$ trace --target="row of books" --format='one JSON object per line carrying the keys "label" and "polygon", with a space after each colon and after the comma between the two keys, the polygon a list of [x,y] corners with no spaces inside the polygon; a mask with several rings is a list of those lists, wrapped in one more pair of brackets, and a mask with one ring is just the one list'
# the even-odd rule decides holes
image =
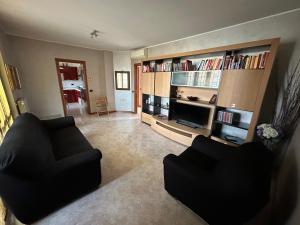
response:
{"label": "row of books", "polygon": [[227,123],[231,124],[237,121],[238,121],[239,118],[239,114],[237,113],[225,111],[218,111],[217,118],[218,121]]}
{"label": "row of books", "polygon": [[240,54],[232,55],[226,55],[225,59],[223,64],[223,58],[205,59],[201,60],[201,61],[198,65],[193,64],[191,60],[186,60],[183,62],[163,63],[159,64],[151,63],[143,66],[143,72],[168,71],[183,71],[199,71],[216,70],[220,70],[223,68],[224,70],[231,69],[264,69],[270,52],[267,51],[256,55],[244,55]]}
{"label": "row of books", "polygon": [[208,70],[220,70],[222,68],[222,64],[223,60],[222,58],[216,58],[214,59],[203,59],[198,66],[197,70],[205,71]]}
{"label": "row of books", "polygon": [[192,61],[191,60],[187,60],[184,62],[173,63],[173,71],[192,71],[196,70],[196,65],[192,64]]}
{"label": "row of books", "polygon": [[156,64],[156,72],[168,72],[172,71],[172,63],[164,63],[160,64]]}
{"label": "row of books", "polygon": [[155,65],[143,65],[143,67],[142,71],[145,72],[155,72]]}
{"label": "row of books", "polygon": [[224,64],[224,68],[222,69],[264,69],[267,61],[267,59],[270,53],[269,52],[265,52],[255,55],[227,55],[225,58]]}

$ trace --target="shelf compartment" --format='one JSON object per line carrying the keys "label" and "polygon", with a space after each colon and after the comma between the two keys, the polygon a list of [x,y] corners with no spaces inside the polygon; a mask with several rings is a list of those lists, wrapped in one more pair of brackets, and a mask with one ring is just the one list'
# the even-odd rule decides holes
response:
{"label": "shelf compartment", "polygon": [[242,122],[237,122],[230,124],[232,123],[228,123],[221,121],[215,120],[214,123],[216,123],[230,126],[246,130],[250,129],[249,128],[250,124]]}
{"label": "shelf compartment", "polygon": [[221,133],[217,135],[213,134],[212,136],[219,138],[225,141],[235,145],[240,145],[244,143],[245,141],[244,139],[237,137],[224,133]]}
{"label": "shelf compartment", "polygon": [[191,101],[187,99],[180,99],[176,98],[172,98],[170,99],[179,103],[192,105],[202,107],[215,109],[213,108],[217,107],[213,104],[208,103],[210,102],[204,101]]}

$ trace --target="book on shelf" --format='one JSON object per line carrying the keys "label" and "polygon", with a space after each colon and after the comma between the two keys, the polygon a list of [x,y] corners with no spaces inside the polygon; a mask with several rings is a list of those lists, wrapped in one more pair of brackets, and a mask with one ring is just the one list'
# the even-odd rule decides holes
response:
{"label": "book on shelf", "polygon": [[145,72],[143,73],[148,72],[155,72],[155,63],[153,62],[148,63],[150,64],[144,64],[142,70],[142,72]]}
{"label": "book on shelf", "polygon": [[156,64],[156,72],[170,72],[172,69],[172,63],[163,63],[159,64]]}
{"label": "book on shelf", "polygon": [[254,55],[241,55],[243,54],[235,55],[227,55],[225,56],[225,60],[223,68],[224,70],[243,69],[264,69],[269,55],[270,53],[268,51]]}
{"label": "book on shelf", "polygon": [[222,66],[222,63],[223,59],[221,58],[216,58],[214,59],[205,59],[201,60],[201,61],[198,65],[197,69],[198,71],[215,70],[220,70]]}
{"label": "book on shelf", "polygon": [[196,70],[196,66],[193,64],[191,60],[185,60],[185,62],[173,62],[173,71],[192,71]]}
{"label": "book on shelf", "polygon": [[239,115],[238,113],[223,111],[218,111],[217,117],[217,121],[223,122],[225,123],[232,124],[238,121],[239,119]]}

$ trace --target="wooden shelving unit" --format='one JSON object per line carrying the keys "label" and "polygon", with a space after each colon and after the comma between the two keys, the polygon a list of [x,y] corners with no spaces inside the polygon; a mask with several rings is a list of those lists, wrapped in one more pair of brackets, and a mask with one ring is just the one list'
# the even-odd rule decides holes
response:
{"label": "wooden shelving unit", "polygon": [[221,124],[234,127],[246,130],[250,129],[249,128],[250,124],[242,122],[234,123],[233,124],[220,121],[216,120],[214,120],[214,124],[215,123]]}
{"label": "wooden shelving unit", "polygon": [[[210,107],[211,113],[206,129],[210,132],[203,132],[207,136],[211,136],[216,140],[233,145],[238,145],[252,140],[254,136],[255,130],[261,110],[263,99],[279,44],[279,38],[275,38],[212,48],[194,51],[171,54],[148,58],[143,61],[143,67],[145,69],[142,75],[142,93],[150,96],[154,96],[154,111],[148,110],[151,115],[145,110],[142,114],[142,121],[154,126],[153,121],[158,121],[164,125],[178,129],[177,125],[167,120],[160,121],[156,116],[163,109],[166,113],[166,118],[169,118],[169,107],[161,107],[162,103],[158,101],[165,100],[164,104],[169,101],[177,101],[178,103],[194,105],[200,107]],[[218,121],[215,117],[216,113],[220,108],[231,111],[238,110],[252,115],[245,121],[240,121],[236,123],[229,123]],[[202,70],[197,70],[205,60],[210,60],[212,59],[222,59],[222,66],[218,69],[211,69],[219,67],[216,65],[211,65]],[[233,129],[240,129],[244,136],[242,137],[236,137],[230,131],[230,126]],[[209,104],[208,102],[214,93],[218,96],[216,104]],[[224,65],[227,58],[232,58],[231,67],[224,69]],[[190,101],[185,98],[190,95],[198,97],[200,101]],[[212,81],[212,74],[220,72],[219,80]],[[180,129],[190,133],[192,128],[181,125]],[[245,64],[249,57],[259,61],[248,62],[248,66]],[[177,84],[172,80],[175,73],[178,77]],[[208,74],[206,78],[204,75],[200,78],[206,81],[199,81],[199,74]],[[160,134],[164,128],[160,126],[159,130]],[[172,136],[170,129],[167,133]],[[263,55],[267,55],[267,58],[262,58]],[[176,97],[181,94],[180,100]],[[232,141],[231,136],[237,140]],[[178,141],[180,142],[186,144],[186,141]],[[241,69],[244,65],[245,69]]]}

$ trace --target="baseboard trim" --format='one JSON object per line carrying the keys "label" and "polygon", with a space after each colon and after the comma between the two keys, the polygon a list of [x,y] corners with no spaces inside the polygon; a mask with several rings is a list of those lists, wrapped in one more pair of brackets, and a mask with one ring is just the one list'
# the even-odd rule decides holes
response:
{"label": "baseboard trim", "polygon": [[[89,114],[92,115],[97,114],[99,113],[97,112],[92,112],[94,113],[90,112]],[[112,113],[116,112],[116,110],[115,110],[111,110],[107,112]],[[102,115],[107,113],[102,112],[100,113],[99,114]]]}

